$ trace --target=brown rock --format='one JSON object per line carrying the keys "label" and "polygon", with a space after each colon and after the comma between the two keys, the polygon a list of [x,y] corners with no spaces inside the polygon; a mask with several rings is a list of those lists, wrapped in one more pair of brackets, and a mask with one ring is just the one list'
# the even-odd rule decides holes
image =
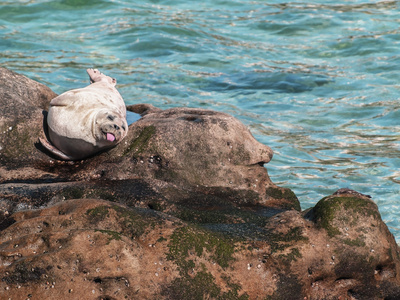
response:
{"label": "brown rock", "polygon": [[[16,213],[10,217],[9,226],[3,229],[0,239],[0,289],[6,291],[10,298],[23,299],[30,296],[34,299],[64,299],[68,297],[83,299],[205,299],[340,299],[394,299],[400,295],[399,280],[399,251],[393,237],[381,220],[376,206],[370,199],[343,195],[326,198],[320,202],[330,213],[328,217],[321,207],[314,212],[314,221],[306,219],[297,211],[287,211],[270,218],[264,226],[258,228],[259,232],[257,239],[248,236],[235,224],[222,227],[197,226],[149,209],[131,208],[107,201],[84,199],[65,201],[44,209],[23,211]],[[344,230],[333,237],[319,222],[325,218],[337,219]],[[350,230],[354,220],[358,220],[356,228]],[[351,217],[343,220],[342,215]]]}

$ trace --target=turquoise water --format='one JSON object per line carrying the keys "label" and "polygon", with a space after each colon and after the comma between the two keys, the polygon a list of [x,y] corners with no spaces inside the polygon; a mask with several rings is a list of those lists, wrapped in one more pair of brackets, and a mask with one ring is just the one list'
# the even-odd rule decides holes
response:
{"label": "turquoise water", "polygon": [[298,196],[304,209],[314,205],[323,197],[342,187],[348,187],[371,196],[378,205],[383,219],[400,242],[400,151],[399,147],[400,133],[400,46],[400,9],[398,1],[254,1],[124,1],[76,0],[54,1],[0,1],[0,62],[2,66],[24,74],[49,86],[57,93],[88,84],[85,68],[95,67],[118,79],[118,87],[127,104],[150,103],[161,108],[185,106],[206,108],[230,113],[246,124],[258,140],[271,147],[275,153],[273,160],[266,166],[273,181],[278,185],[291,188]]}

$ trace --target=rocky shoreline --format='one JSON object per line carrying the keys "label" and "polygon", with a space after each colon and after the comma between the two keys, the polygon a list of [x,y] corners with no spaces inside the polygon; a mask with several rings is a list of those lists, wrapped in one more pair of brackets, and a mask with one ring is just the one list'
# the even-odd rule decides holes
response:
{"label": "rocky shoreline", "polygon": [[4,68],[0,68],[0,99],[1,107],[0,124],[0,289],[9,299],[165,299],[400,299],[400,264],[399,247],[381,218],[377,206],[369,197],[345,188],[319,201],[315,207],[302,212],[296,196],[290,189],[277,186],[272,182],[264,165],[272,159],[272,150],[267,146],[257,142],[245,126],[231,115],[203,109],[178,108],[163,110],[147,104],[129,105],[128,110],[138,113],[143,117],[129,126],[128,136],[117,147],[83,161],[71,162],[60,161],[48,156],[37,141],[43,136],[43,116],[51,99],[57,96],[48,87]]}

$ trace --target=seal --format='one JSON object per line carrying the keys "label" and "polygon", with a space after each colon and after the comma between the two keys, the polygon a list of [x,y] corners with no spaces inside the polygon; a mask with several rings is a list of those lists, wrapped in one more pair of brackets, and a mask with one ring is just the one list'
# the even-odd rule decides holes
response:
{"label": "seal", "polygon": [[68,91],[51,100],[47,118],[48,139],[49,141],[39,138],[41,144],[56,157],[63,160],[80,160],[86,158],[104,150],[114,147],[127,135],[128,129],[126,118],[126,106],[121,96],[115,87],[116,80],[103,74],[96,69],[87,69],[90,79],[91,84],[83,88]]}

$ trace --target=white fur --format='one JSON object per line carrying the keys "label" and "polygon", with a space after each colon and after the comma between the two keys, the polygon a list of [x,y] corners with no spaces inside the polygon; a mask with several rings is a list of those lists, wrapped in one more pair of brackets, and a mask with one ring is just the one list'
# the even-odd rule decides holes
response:
{"label": "white fur", "polygon": [[[66,155],[66,157],[61,157],[56,151],[52,151],[54,154],[64,159],[67,157],[73,160],[84,158],[104,149],[112,147],[118,143],[126,136],[128,129],[126,118],[126,109],[125,104],[121,96],[115,87],[115,80],[95,70],[89,68],[88,72],[93,83],[86,87],[65,92],[51,101],[47,118],[50,140],[53,145],[57,149]],[[106,139],[106,132],[114,134],[116,138],[115,142],[111,142]]]}

